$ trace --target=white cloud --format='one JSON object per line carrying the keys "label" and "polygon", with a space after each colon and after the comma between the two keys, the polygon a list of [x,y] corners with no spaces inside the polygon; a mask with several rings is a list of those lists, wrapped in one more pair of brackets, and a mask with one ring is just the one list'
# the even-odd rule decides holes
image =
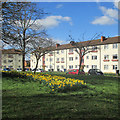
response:
{"label": "white cloud", "polygon": [[56,43],[63,44],[67,44],[67,41],[61,40],[56,38],[52,38]]}
{"label": "white cloud", "polygon": [[32,28],[35,27],[39,28],[37,27],[41,28],[41,26],[42,26],[47,29],[48,28],[52,28],[57,26],[62,22],[66,21],[67,22],[71,25],[72,22],[70,17],[66,16],[67,17],[57,16],[49,16],[44,19],[40,19],[36,20],[35,25],[34,23],[34,27],[33,25]]}
{"label": "white cloud", "polygon": [[103,7],[105,6],[101,6],[98,8],[102,11],[103,15],[104,16],[98,17],[93,21],[90,23],[94,24],[105,25],[109,25],[117,23],[116,21],[118,18],[118,11],[115,9],[109,8]]}
{"label": "white cloud", "polygon": [[114,2],[114,6],[119,9],[120,9],[120,0],[115,0]]}
{"label": "white cloud", "polygon": [[117,20],[118,16],[118,11],[115,9],[108,9],[103,6],[101,6],[100,9],[103,13],[104,15],[114,18],[116,18]]}
{"label": "white cloud", "polygon": [[99,17],[95,19],[92,23],[93,24],[106,25],[116,24],[115,23],[117,22],[115,20],[107,16],[101,16],[103,17]]}
{"label": "white cloud", "polygon": [[64,6],[62,4],[58,4],[56,7],[56,8],[60,8]]}

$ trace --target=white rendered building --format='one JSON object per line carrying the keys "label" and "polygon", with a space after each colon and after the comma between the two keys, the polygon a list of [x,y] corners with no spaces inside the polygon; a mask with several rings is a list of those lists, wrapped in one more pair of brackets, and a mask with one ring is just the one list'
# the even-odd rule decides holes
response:
{"label": "white rendered building", "polygon": [[[101,39],[93,40],[90,42],[89,47],[96,47],[98,48],[94,51],[92,51],[84,56],[82,64],[83,65],[85,66],[84,69],[85,72],[88,72],[89,69],[95,68],[99,69],[104,72],[109,73],[114,73],[117,71],[115,70],[120,70],[120,36],[114,37],[104,38],[106,37],[101,36]],[[71,69],[78,69],[79,67],[79,61],[80,61],[78,53],[75,50],[74,46],[70,45],[72,44],[67,44],[59,45],[61,44],[56,44],[55,48],[54,46],[54,51],[51,52],[42,57],[41,58],[39,61],[38,68],[43,68],[47,71],[51,70],[55,71],[59,71],[60,70],[65,71]],[[35,67],[36,60],[35,59],[34,54],[31,54],[31,69],[34,69]],[[89,42],[90,41],[83,41],[78,44],[85,44]]]}

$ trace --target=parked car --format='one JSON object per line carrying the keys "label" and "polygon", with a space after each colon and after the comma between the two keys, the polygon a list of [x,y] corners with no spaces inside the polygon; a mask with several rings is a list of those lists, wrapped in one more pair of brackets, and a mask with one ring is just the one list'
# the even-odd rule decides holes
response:
{"label": "parked car", "polygon": [[103,72],[99,69],[91,69],[88,71],[88,75],[103,75]]}
{"label": "parked car", "polygon": [[17,71],[22,71],[22,68],[17,68]]}
{"label": "parked car", "polygon": [[9,68],[4,68],[3,71],[11,71],[11,69]]}
{"label": "parked car", "polygon": [[[45,72],[45,70],[41,69],[36,69],[36,72]],[[35,69],[33,69],[32,71],[33,73]]]}
{"label": "parked car", "polygon": [[[79,70],[77,69],[73,69],[71,70],[66,73],[67,74],[78,74]],[[80,70],[80,74],[86,75],[85,74],[84,70]]]}

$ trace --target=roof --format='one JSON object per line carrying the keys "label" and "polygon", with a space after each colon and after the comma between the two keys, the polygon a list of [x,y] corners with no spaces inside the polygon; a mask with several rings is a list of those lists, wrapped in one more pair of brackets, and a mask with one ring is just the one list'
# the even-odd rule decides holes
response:
{"label": "roof", "polygon": [[[94,40],[90,40],[86,41],[78,42],[78,44],[82,44],[82,46],[86,46],[87,45],[91,46],[102,45],[109,44],[120,43],[120,36],[115,36],[117,37],[113,37],[105,38],[106,39],[102,42],[101,43],[101,39]],[[56,50],[63,49],[68,49],[73,48],[75,47],[70,44],[62,44],[64,45],[59,45],[56,49],[56,46],[52,47]]]}
{"label": "roof", "polygon": [[3,49],[2,52],[2,54],[22,54],[21,50],[17,49]]}

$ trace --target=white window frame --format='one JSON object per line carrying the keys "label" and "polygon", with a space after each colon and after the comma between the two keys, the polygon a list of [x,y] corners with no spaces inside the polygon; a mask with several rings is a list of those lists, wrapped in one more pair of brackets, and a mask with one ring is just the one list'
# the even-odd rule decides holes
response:
{"label": "white window frame", "polygon": [[118,44],[116,43],[113,44],[113,49],[117,49],[118,48]]}
{"label": "white window frame", "polygon": [[61,69],[64,69],[64,65],[63,66],[62,64]]}
{"label": "white window frame", "polygon": [[73,61],[73,57],[69,57],[69,61]]}
{"label": "white window frame", "polygon": [[59,54],[59,50],[58,49],[56,53]]}
{"label": "white window frame", "polygon": [[75,60],[78,60],[78,57],[76,55]]}
{"label": "white window frame", "polygon": [[[117,54],[113,54],[113,59],[118,59],[118,55]],[[115,57],[117,58],[114,58]]]}
{"label": "white window frame", "polygon": [[69,53],[73,53],[73,48],[71,48],[70,50],[69,48]]}
{"label": "white window frame", "polygon": [[93,55],[95,56],[92,56],[92,60],[97,60],[97,55]]}
{"label": "white window frame", "polygon": [[64,53],[64,50],[61,50],[61,53]]}
{"label": "white window frame", "polygon": [[92,65],[92,69],[97,69],[97,65]]}
{"label": "white window frame", "polygon": [[89,56],[86,56],[86,59],[89,59]]}
{"label": "white window frame", "polygon": [[109,60],[109,55],[104,55],[104,60]]}
{"label": "white window frame", "polygon": [[78,68],[78,65],[75,65],[75,68]]}
{"label": "white window frame", "polygon": [[106,45],[104,45],[104,49],[108,49],[109,48],[108,44]]}
{"label": "white window frame", "polygon": [[56,61],[59,62],[59,58],[57,58]]}
{"label": "white window frame", "polygon": [[89,65],[86,65],[86,68],[89,68]]}
{"label": "white window frame", "polygon": [[69,69],[73,69],[73,65],[69,65]]}
{"label": "white window frame", "polygon": [[108,70],[109,69],[109,65],[104,65],[104,70]]}
{"label": "white window frame", "polygon": [[117,70],[118,66],[117,65],[113,65],[113,70]]}
{"label": "white window frame", "polygon": [[61,61],[64,62],[64,58],[61,58]]}

